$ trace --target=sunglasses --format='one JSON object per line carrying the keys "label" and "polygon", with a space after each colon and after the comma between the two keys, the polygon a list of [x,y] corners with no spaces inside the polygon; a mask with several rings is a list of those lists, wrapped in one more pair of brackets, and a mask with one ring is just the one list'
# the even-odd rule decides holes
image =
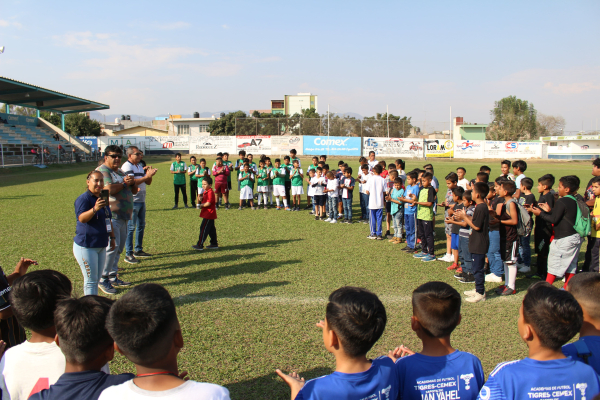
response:
{"label": "sunglasses", "polygon": [[137,152],[139,153],[133,153],[133,155],[138,156],[143,155],[143,153],[141,152]]}
{"label": "sunglasses", "polygon": [[116,158],[120,158],[118,159],[122,158],[122,155],[116,154],[110,154],[106,156],[109,156],[107,157]]}

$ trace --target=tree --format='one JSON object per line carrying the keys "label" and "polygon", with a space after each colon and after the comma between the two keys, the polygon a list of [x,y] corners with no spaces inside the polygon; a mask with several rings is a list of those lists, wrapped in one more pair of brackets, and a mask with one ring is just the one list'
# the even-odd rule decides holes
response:
{"label": "tree", "polygon": [[388,125],[389,127],[389,137],[407,137],[410,135],[410,131],[412,127],[411,118],[406,116],[402,117],[389,114],[389,122],[387,113],[382,114],[378,113],[373,117],[365,117],[363,121],[363,132],[362,136],[369,137],[369,136],[376,137],[388,137]]}
{"label": "tree", "polygon": [[[235,126],[236,128],[236,118],[247,118],[247,114],[242,111],[235,111],[227,114],[216,120],[210,122],[208,130],[211,135],[220,136],[232,136],[236,135]],[[246,135],[254,133],[252,133],[242,133]],[[238,126],[238,135],[240,130]]]}
{"label": "tree", "polygon": [[52,124],[58,127],[61,127],[62,122],[59,114],[47,112],[44,111],[40,113],[40,117]]}
{"label": "tree", "polygon": [[564,131],[564,129],[566,124],[565,119],[561,116],[553,116],[540,113],[537,113],[537,128],[539,136],[554,136],[561,135]]}
{"label": "tree", "polygon": [[[101,128],[99,122],[95,120],[88,118],[86,114],[74,113],[69,113],[65,118],[65,131],[73,136],[99,136],[101,132]],[[60,123],[58,126],[60,127]]]}
{"label": "tree", "polygon": [[537,132],[536,111],[533,104],[527,101],[516,98],[516,96],[508,96],[495,103],[495,107],[490,112],[492,121],[488,128],[486,135],[488,139],[497,140],[506,140],[515,141],[525,139],[532,139],[537,137]]}

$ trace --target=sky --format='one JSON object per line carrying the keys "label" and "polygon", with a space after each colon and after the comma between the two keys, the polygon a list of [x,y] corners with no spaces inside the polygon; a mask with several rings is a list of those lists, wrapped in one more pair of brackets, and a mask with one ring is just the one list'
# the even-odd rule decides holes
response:
{"label": "sky", "polygon": [[494,102],[511,94],[532,103],[540,113],[565,117],[567,131],[596,129],[600,114],[600,1],[588,1],[367,1],[178,1],[111,1],[96,2],[0,0],[0,46],[7,47],[0,57],[0,75],[111,105],[106,114],[136,114],[148,116],[229,110],[269,109],[271,99],[283,99],[283,95],[307,92],[318,95],[319,112],[350,112],[366,116],[387,112],[432,124],[438,122],[447,127],[450,116],[462,116],[467,122],[488,123]]}

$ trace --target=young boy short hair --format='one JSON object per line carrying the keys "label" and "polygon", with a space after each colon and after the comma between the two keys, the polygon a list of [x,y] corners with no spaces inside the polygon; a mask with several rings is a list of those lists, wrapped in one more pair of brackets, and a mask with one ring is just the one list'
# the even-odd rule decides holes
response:
{"label": "young boy short hair", "polygon": [[600,176],[595,176],[591,181],[592,190],[594,194],[594,206],[591,213],[591,231],[590,236],[595,239],[594,244],[592,248],[589,269],[592,272],[599,272],[600,262],[600,191]]}
{"label": "young boy short hair", "polygon": [[303,188],[303,184],[304,172],[300,167],[300,160],[296,158],[293,161],[293,167],[290,172],[291,178],[291,187],[292,203],[294,207],[291,209],[294,211],[301,211],[300,207],[301,199],[301,195],[304,194]]}
{"label": "young boy short hair", "polygon": [[533,399],[576,399],[591,398],[600,392],[600,382],[598,376],[591,366],[564,356],[560,349],[580,330],[582,323],[582,309],[570,293],[558,289],[545,282],[537,282],[529,287],[519,311],[518,328],[519,335],[528,347],[528,357],[522,360],[510,361],[499,364],[492,372],[480,392],[479,398],[492,400]]}
{"label": "young boy short hair", "polygon": [[55,342],[56,331],[54,321],[54,313],[57,302],[71,295],[72,286],[70,280],[60,272],[51,270],[36,270],[16,279],[12,285],[11,296],[13,313],[23,327],[27,328],[31,333],[30,339],[5,351],[0,363],[0,389],[4,395],[3,398],[18,399],[26,399],[33,393],[47,388],[56,382],[65,369],[65,357]]}
{"label": "young boy short hair", "polygon": [[186,176],[186,164],[182,161],[182,157],[181,153],[176,153],[175,161],[171,164],[170,169],[172,175],[173,173],[174,195],[174,205],[173,209],[177,209],[179,200],[179,192],[181,191],[184,203],[185,208],[188,208],[187,202],[186,183],[185,174]]}
{"label": "young boy short hair", "polygon": [[[457,270],[458,273],[462,273],[462,269],[459,264],[460,225],[456,224],[451,224],[451,237],[450,241],[451,243],[452,259],[453,263],[446,269],[450,271],[453,270]],[[462,186],[457,186],[452,190],[453,196],[454,206],[450,209],[448,214],[448,218],[453,218],[455,212],[461,209],[464,209],[463,201],[463,197],[465,190]]]}
{"label": "young boy short hair", "polygon": [[210,244],[205,248],[210,249],[218,249],[217,233],[216,231],[215,220],[217,219],[216,204],[216,197],[211,186],[213,182],[211,176],[205,176],[202,181],[202,188],[204,192],[202,200],[202,204],[200,204],[201,210],[199,217],[202,218],[200,229],[199,238],[197,244],[192,246],[193,249],[200,251],[204,250],[204,243],[207,238],[210,237]]}
{"label": "young boy short hair", "polygon": [[120,384],[133,378],[133,374],[110,375],[104,372],[105,367],[114,357],[114,342],[105,327],[107,315],[114,301],[110,299],[94,295],[89,295],[76,299],[72,298],[60,301],[57,305],[54,315],[57,336],[56,341],[66,359],[66,366],[64,372],[55,384],[44,390],[31,396],[29,400],[74,400],[85,399],[94,400],[98,399],[102,391],[108,387]]}
{"label": "young boy short hair", "polygon": [[513,198],[516,186],[514,181],[506,180],[502,180],[499,185],[497,192],[500,197],[504,198],[504,203],[498,203],[495,211],[497,219],[499,220],[500,248],[501,257],[504,265],[505,285],[501,285],[496,289],[496,293],[505,296],[516,294],[517,259],[519,239],[517,234],[518,214],[518,209]]}
{"label": "young boy short hair", "polygon": [[467,223],[465,217],[472,217],[475,210],[475,206],[471,190],[463,191],[462,198],[462,207],[455,207],[452,217],[448,217],[445,221],[459,227],[458,232],[458,250],[460,262],[460,266],[454,276],[462,283],[474,283],[475,279],[473,272],[472,264],[473,260],[469,248],[470,233],[471,229]]}
{"label": "young boy short hair", "polygon": [[393,182],[394,186],[393,189],[386,200],[388,200],[392,203],[391,206],[391,213],[393,220],[394,238],[390,240],[391,243],[398,244],[402,242],[402,229],[404,221],[404,203],[400,199],[404,197],[404,193],[403,182],[400,177],[396,177]]}
{"label": "young boy short hair", "polygon": [[352,223],[352,206],[353,194],[355,186],[355,180],[352,176],[353,171],[351,167],[346,166],[344,170],[344,175],[341,181],[340,188],[341,188],[342,202],[344,210],[345,223],[350,224]]}
{"label": "young boy short hair", "polygon": [[[517,260],[518,273],[529,273],[531,270],[531,248],[530,243],[531,235],[519,237],[519,250]],[[535,196],[530,192],[533,187],[533,179],[526,177],[520,181],[520,195],[518,202],[525,207],[531,206],[535,206],[536,204]],[[529,212],[530,218],[534,218],[532,212]]]}
{"label": "young boy short hair", "polygon": [[401,250],[414,254],[417,241],[417,229],[416,231],[417,223],[417,210],[418,206],[414,203],[414,199],[418,198],[420,190],[418,183],[418,175],[416,171],[412,171],[407,174],[406,179],[405,194],[401,201],[405,203],[404,212],[404,224],[406,236],[406,247]]}
{"label": "young boy short hair", "polygon": [[418,198],[413,197],[413,204],[418,205],[417,216],[418,231],[420,235],[422,250],[414,255],[413,257],[422,259],[425,262],[435,261],[434,246],[434,214],[435,216],[434,206],[436,203],[436,191],[431,185],[433,175],[429,172],[425,172],[421,178],[422,186]]}
{"label": "young boy short hair", "polygon": [[527,168],[527,164],[525,161],[521,160],[517,160],[512,163],[513,171],[515,178],[515,182],[517,190],[516,191],[514,195],[514,197],[519,198],[521,193],[520,192],[520,188],[521,180],[527,176],[523,175]]}
{"label": "young boy short hair", "polygon": [[[450,172],[445,178],[447,189],[444,200],[439,206],[444,207],[444,215],[445,219],[447,219],[452,208],[454,207],[455,203],[453,199],[453,191],[458,185],[458,176],[455,172]],[[437,259],[440,261],[449,262],[453,262],[454,258],[452,254],[451,243],[451,233],[453,224],[445,222],[444,224],[446,239],[446,254],[442,257]]]}
{"label": "young boy short hair", "polygon": [[500,177],[504,177],[505,179],[514,181],[515,180],[515,176],[514,175],[510,170],[512,163],[508,160],[504,160],[502,161],[501,162],[501,173]]}
{"label": "young boy short hair", "polygon": [[[446,399],[475,400],[484,382],[484,374],[480,360],[474,355],[454,349],[450,341],[451,334],[461,321],[461,295],[453,288],[444,282],[428,282],[415,289],[412,295],[413,316],[411,318],[411,327],[424,346],[420,353],[414,353],[403,346],[397,348],[388,354],[396,363],[396,367],[400,381],[400,398],[405,400]],[[443,382],[443,385],[431,384],[433,382]],[[400,357],[404,354],[410,354],[406,357]]]}
{"label": "young boy short hair", "polygon": [[[553,233],[553,225],[536,215],[534,229],[534,248],[537,255],[537,272],[530,277],[544,280],[546,279],[548,263],[548,258],[551,240]],[[555,177],[549,173],[539,178],[537,188],[539,195],[537,204],[547,204],[550,209],[554,208],[555,198],[551,191],[555,181]],[[536,204],[534,202],[528,212]]]}
{"label": "young boy short hair", "polygon": [[368,207],[369,197],[366,192],[368,179],[369,179],[369,167],[363,156],[364,162],[360,166],[358,175],[359,185],[360,206],[361,212],[361,218],[358,222],[368,223],[369,219],[369,211]]}
{"label": "young boy short hair", "polygon": [[383,333],[387,320],[385,308],[376,295],[365,289],[354,287],[343,287],[331,293],[326,309],[326,319],[317,324],[323,331],[323,339],[326,349],[335,356],[337,363],[336,371],[332,374],[305,382],[296,373],[286,374],[279,370],[275,372],[291,387],[291,400],[326,399],[364,399],[373,398],[394,400],[398,398],[399,387],[394,362],[388,357],[380,357],[374,360],[367,359],[366,355]]}
{"label": "young boy short hair", "polygon": [[115,349],[135,364],[137,374],[132,380],[106,389],[100,396],[99,400],[116,400],[154,398],[179,399],[200,399],[229,400],[229,391],[223,387],[213,384],[184,380],[178,369],[177,362],[178,353],[185,346],[174,303],[168,291],[159,284],[146,283],[134,287],[115,302],[107,318],[106,327],[115,341]]}
{"label": "young boy short hair", "polygon": [[382,222],[384,202],[384,180],[380,175],[382,171],[382,167],[379,165],[375,165],[371,171],[371,175],[367,182],[365,191],[369,198],[368,203],[369,213],[370,235],[366,238],[370,239],[383,240],[382,231]]}
{"label": "young boy short hair", "polygon": [[573,359],[583,362],[591,366],[596,372],[600,374],[600,274],[592,272],[580,272],[571,279],[567,288],[568,292],[572,294],[582,308],[583,316],[583,321],[581,329],[579,333],[579,340],[573,343],[567,344],[562,347],[562,352]]}
{"label": "young boy short hair", "polygon": [[466,169],[463,167],[458,167],[456,170],[457,176],[458,178],[457,185],[461,187],[465,190],[467,190],[470,185],[470,184],[469,180],[465,178],[466,173]]}

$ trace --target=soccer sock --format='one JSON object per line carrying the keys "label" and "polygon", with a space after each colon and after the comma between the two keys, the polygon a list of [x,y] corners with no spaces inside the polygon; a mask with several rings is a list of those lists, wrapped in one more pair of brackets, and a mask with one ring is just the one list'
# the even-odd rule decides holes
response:
{"label": "soccer sock", "polygon": [[516,265],[514,264],[509,264],[508,266],[509,274],[509,278],[507,282],[507,286],[514,290],[516,287],[516,278],[518,270]]}
{"label": "soccer sock", "polygon": [[277,207],[280,207],[280,198],[278,197],[274,198],[276,199],[276,203]]}
{"label": "soccer sock", "polygon": [[509,278],[509,271],[508,266],[505,261],[504,263],[503,261],[504,270],[505,284],[506,286]]}
{"label": "soccer sock", "polygon": [[263,193],[264,204],[266,207],[267,203],[267,197],[268,197],[266,193]]}
{"label": "soccer sock", "polygon": [[287,198],[283,198],[283,202],[285,207],[288,208],[288,205]]}
{"label": "soccer sock", "polygon": [[259,207],[261,204],[261,196],[262,198],[261,194],[258,194],[257,203]]}
{"label": "soccer sock", "polygon": [[565,291],[568,285],[569,281],[575,274],[571,273],[565,273],[565,283],[564,285]]}
{"label": "soccer sock", "polygon": [[272,192],[271,190],[269,193],[268,191],[268,196],[270,205],[274,204],[273,203]]}
{"label": "soccer sock", "polygon": [[553,284],[556,278],[556,276],[549,273],[547,273],[546,280],[549,284]]}

